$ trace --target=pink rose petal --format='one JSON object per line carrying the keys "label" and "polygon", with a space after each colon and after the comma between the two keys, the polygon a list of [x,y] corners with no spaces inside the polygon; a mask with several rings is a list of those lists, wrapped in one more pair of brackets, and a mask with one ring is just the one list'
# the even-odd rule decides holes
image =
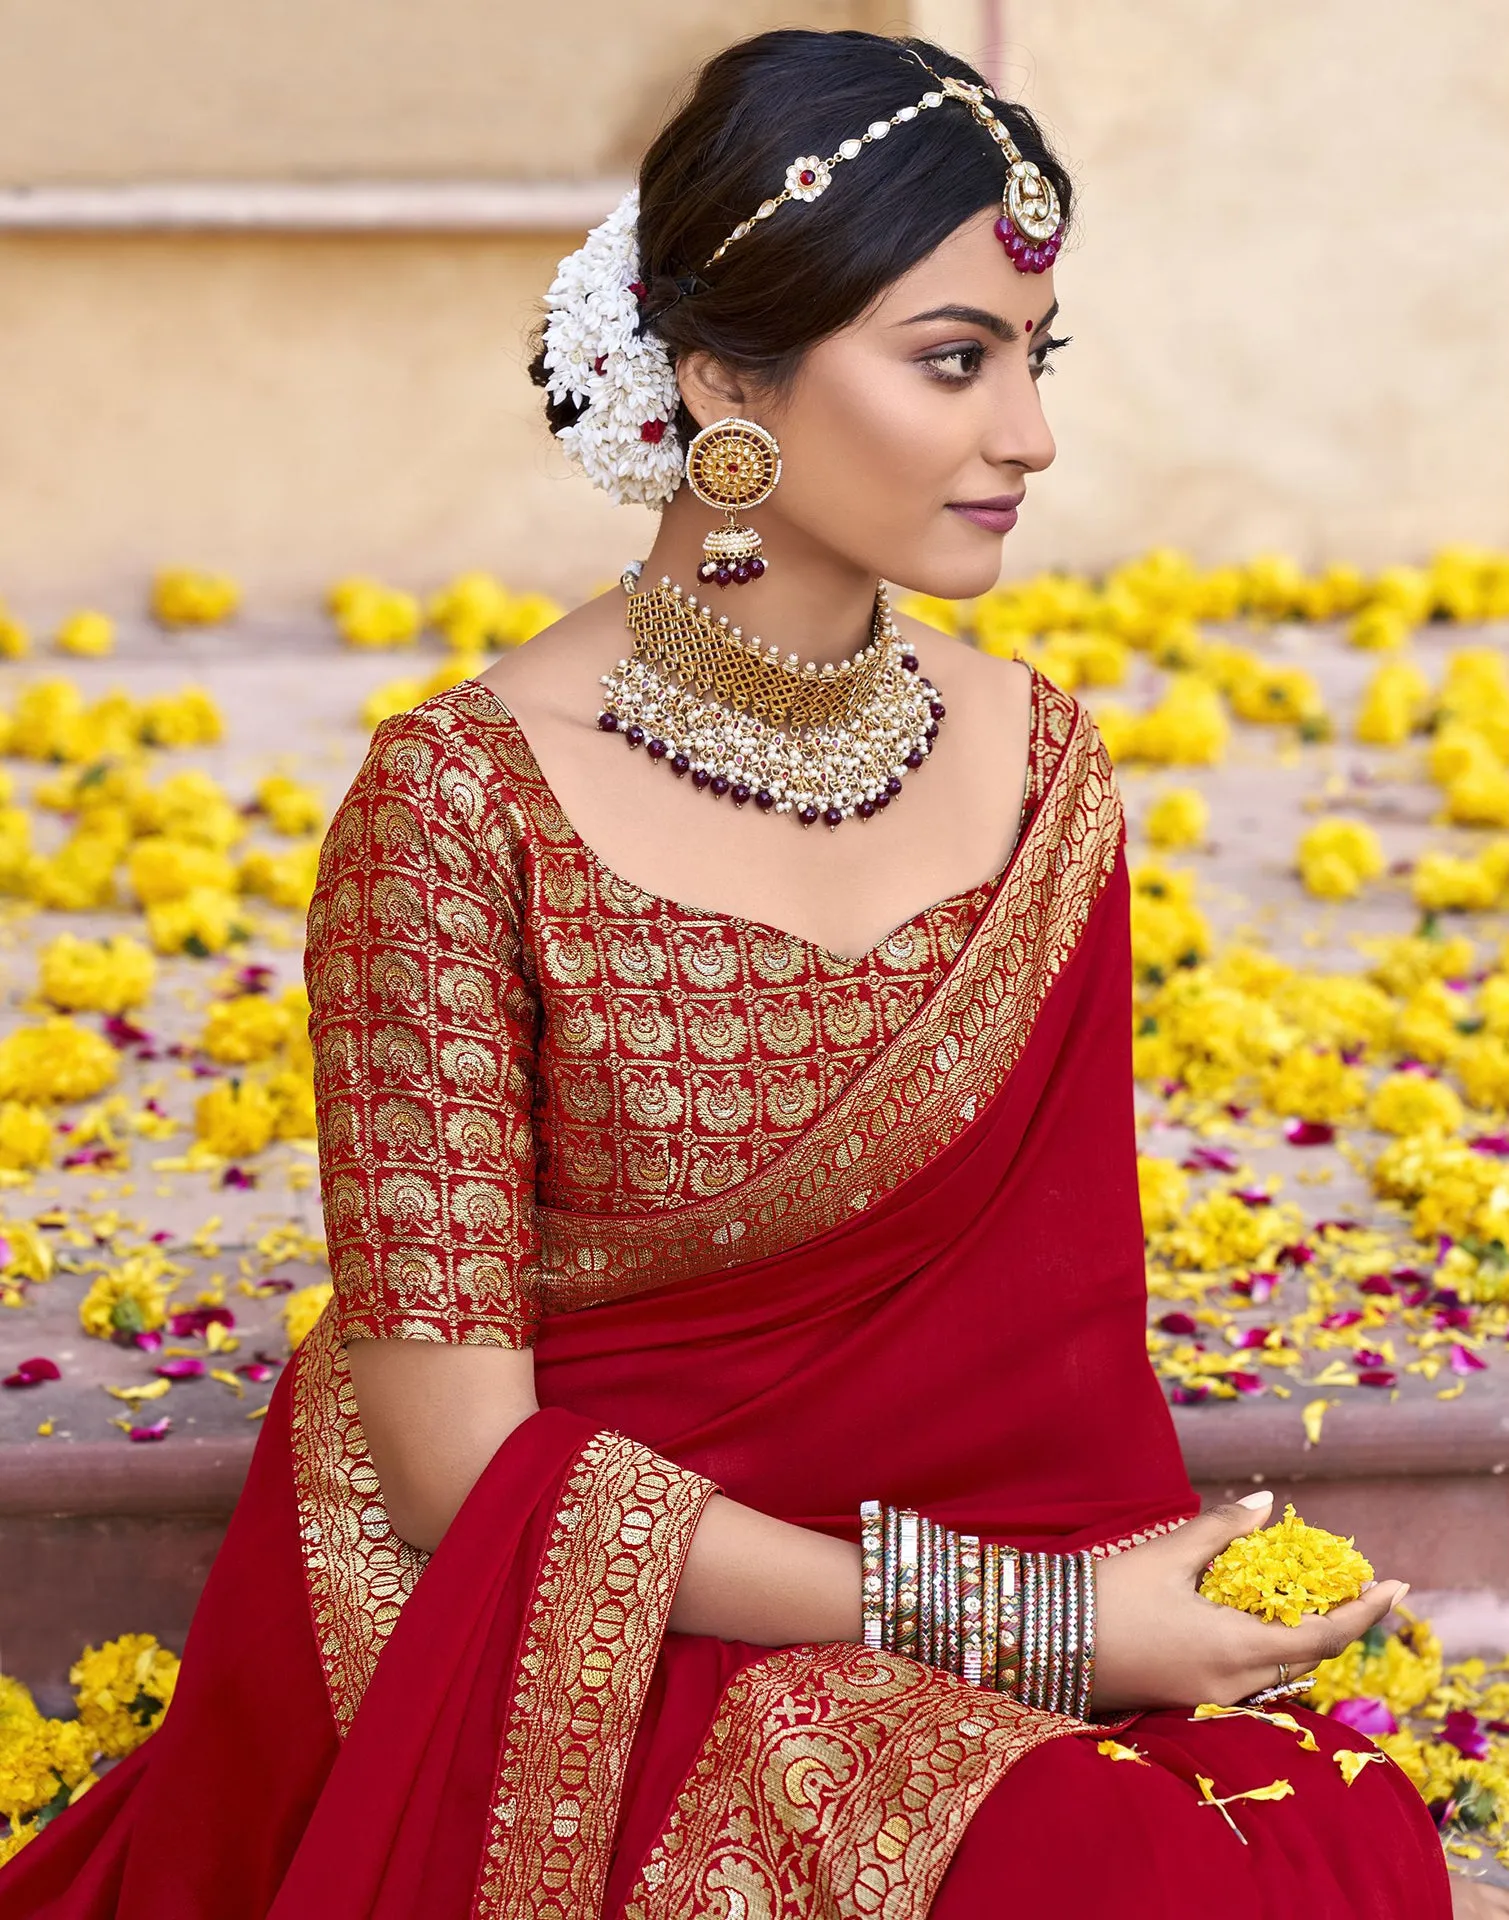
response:
{"label": "pink rose petal", "polygon": [[49,1358],[40,1356],[21,1361],[14,1371],[3,1378],[3,1385],[9,1388],[29,1387],[61,1378],[60,1368]]}
{"label": "pink rose petal", "polygon": [[1286,1122],[1283,1130],[1285,1139],[1293,1146],[1306,1147],[1332,1143],[1335,1138],[1335,1127],[1328,1123],[1299,1119],[1293,1119]]}
{"label": "pink rose petal", "polygon": [[181,1380],[202,1377],[205,1372],[205,1363],[201,1358],[188,1356],[169,1359],[153,1369],[158,1376],[174,1380]]}
{"label": "pink rose petal", "polygon": [[1455,1344],[1452,1349],[1449,1363],[1452,1370],[1460,1375],[1465,1375],[1486,1370],[1488,1363],[1462,1344]]}
{"label": "pink rose petal", "polygon": [[1282,1263],[1300,1267],[1307,1265],[1315,1259],[1315,1250],[1308,1243],[1298,1242],[1283,1247],[1280,1251],[1279,1258]]}
{"label": "pink rose petal", "polygon": [[1486,1733],[1469,1709],[1454,1709],[1446,1715],[1441,1736],[1442,1740],[1456,1747],[1465,1757],[1475,1760],[1485,1760],[1491,1757],[1491,1744]]}
{"label": "pink rose petal", "polygon": [[1192,1336],[1198,1331],[1197,1323],[1189,1314],[1181,1312],[1171,1312],[1162,1316],[1157,1323],[1158,1328],[1165,1333],[1177,1336]]}
{"label": "pink rose petal", "polygon": [[1319,1323],[1324,1330],[1341,1330],[1356,1324],[1363,1319],[1362,1311],[1357,1309],[1347,1309],[1329,1313]]}
{"label": "pink rose petal", "polygon": [[1238,1157],[1234,1149],[1197,1144],[1191,1148],[1181,1165],[1185,1170],[1229,1172],[1234,1172],[1238,1164]]}
{"label": "pink rose petal", "polygon": [[1398,1723],[1384,1700],[1363,1696],[1338,1701],[1329,1709],[1331,1718],[1359,1733],[1372,1737],[1398,1732]]}
{"label": "pink rose petal", "polygon": [[1275,1329],[1265,1326],[1246,1328],[1238,1344],[1242,1350],[1261,1349],[1266,1345],[1268,1337]]}
{"label": "pink rose petal", "polygon": [[134,1443],[159,1441],[167,1435],[173,1424],[170,1416],[165,1415],[149,1425],[133,1426],[128,1430],[128,1438]]}
{"label": "pink rose petal", "polygon": [[169,1318],[169,1330],[175,1338],[202,1336],[209,1324],[218,1323],[232,1329],[236,1323],[234,1313],[228,1308],[221,1306],[199,1306],[174,1312]]}
{"label": "pink rose petal", "polygon": [[225,1169],[221,1177],[220,1186],[242,1191],[254,1189],[258,1183],[256,1173],[249,1172],[239,1166],[233,1165]]}
{"label": "pink rose petal", "polygon": [[1229,1384],[1233,1386],[1239,1394],[1248,1395],[1261,1394],[1264,1389],[1264,1384],[1260,1376],[1254,1373],[1243,1371],[1233,1371],[1226,1376]]}
{"label": "pink rose petal", "polygon": [[1397,1383],[1397,1372],[1385,1367],[1370,1367],[1359,1370],[1358,1383],[1362,1386],[1385,1389],[1394,1387]]}
{"label": "pink rose petal", "polygon": [[1479,1152],[1499,1157],[1509,1156],[1509,1134],[1499,1133],[1481,1135],[1471,1139],[1468,1143],[1471,1148]]}
{"label": "pink rose petal", "polygon": [[1191,1386],[1177,1385],[1171,1388],[1169,1397],[1172,1405],[1195,1405],[1204,1402],[1209,1396],[1210,1389],[1204,1385]]}
{"label": "pink rose petal", "polygon": [[1359,1290],[1370,1295],[1383,1295],[1392,1296],[1394,1290],[1392,1280],[1385,1274],[1376,1274],[1365,1277],[1359,1284]]}

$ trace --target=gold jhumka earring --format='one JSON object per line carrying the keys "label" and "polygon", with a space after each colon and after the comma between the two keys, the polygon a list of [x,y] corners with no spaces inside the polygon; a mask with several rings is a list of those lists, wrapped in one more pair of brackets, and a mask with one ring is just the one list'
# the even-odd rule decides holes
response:
{"label": "gold jhumka earring", "polygon": [[761,537],[754,528],[739,524],[738,516],[768,500],[781,476],[780,450],[775,437],[757,423],[732,415],[703,428],[692,440],[686,453],[686,479],[697,499],[726,515],[726,525],[712,529],[705,538],[697,579],[724,587],[749,582],[765,572]]}

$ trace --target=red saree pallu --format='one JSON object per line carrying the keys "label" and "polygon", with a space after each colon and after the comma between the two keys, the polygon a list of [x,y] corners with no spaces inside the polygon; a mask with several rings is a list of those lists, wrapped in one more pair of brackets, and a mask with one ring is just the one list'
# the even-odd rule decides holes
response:
{"label": "red saree pallu", "polygon": [[[1273,1916],[1446,1915],[1449,1883],[1429,1813],[1391,1761],[1346,1786],[1330,1753],[1365,1740],[1301,1709],[1319,1752],[1270,1724],[1151,1713],[1091,1724],[1032,1710],[905,1658],[846,1645],[770,1649],[665,1631],[701,1506],[715,1489],[786,1520],[856,1540],[862,1499],[913,1505],[949,1524],[1025,1547],[1123,1552],[1196,1512],[1169,1415],[1148,1360],[1131,1073],[1128,884],[1120,803],[1094,726],[1080,710],[1034,819],[964,946],[913,1016],[791,1145],[730,1191],[656,1211],[605,1215],[541,1208],[536,1379],[542,1409],[505,1441],[430,1560],[390,1530],[332,1313],[309,1335],[277,1390],[244,1498],[195,1620],[178,1694],[160,1731],[0,1871],[2,1920],[241,1920],[799,1920],[974,1920],[997,1913]],[[1290,1778],[1291,1798],[1237,1807],[1240,1838],[1199,1791],[1238,1792]],[[1119,1762],[1097,1749],[1113,1726],[1143,1759]]]}

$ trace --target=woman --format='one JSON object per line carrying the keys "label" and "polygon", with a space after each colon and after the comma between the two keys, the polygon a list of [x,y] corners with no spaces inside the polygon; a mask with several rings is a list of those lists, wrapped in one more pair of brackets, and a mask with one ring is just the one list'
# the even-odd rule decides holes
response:
{"label": "woman", "polygon": [[[648,563],[483,676],[382,727],[327,839],[307,951],[334,1304],[278,1387],[243,1500],[191,1632],[179,1694],[163,1729],[20,1855],[0,1885],[11,1915],[620,1916],[1073,1914],[1444,1915],[1451,1897],[1432,1821],[1392,1762],[1347,1785],[1329,1756],[1357,1736],[1296,1706],[1315,1748],[1261,1716],[1191,1720],[1194,1703],[1236,1704],[1307,1671],[1389,1611],[1397,1582],[1291,1630],[1211,1605],[1194,1591],[1203,1564],[1264,1517],[1266,1496],[1200,1516],[1147,1359],[1129,1055],[1127,884],[1120,803],[1089,715],[1024,663],[992,660],[887,611],[879,577],[952,598],[989,588],[1027,480],[1054,458],[1036,387],[1056,348],[1053,271],[1071,186],[1031,119],[927,42],[780,31],[719,55],[645,158],[637,194],[561,270],[537,372],[563,445],[614,495],[664,504]],[[1289,1798],[1240,1798],[1283,1777]]]}

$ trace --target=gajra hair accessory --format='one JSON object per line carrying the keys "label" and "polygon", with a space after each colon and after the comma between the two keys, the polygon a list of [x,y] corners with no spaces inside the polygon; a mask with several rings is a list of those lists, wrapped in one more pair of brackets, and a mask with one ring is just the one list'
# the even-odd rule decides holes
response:
{"label": "gajra hair accessory", "polygon": [[548,312],[543,342],[548,394],[558,403],[570,400],[584,409],[575,423],[560,430],[556,438],[587,477],[619,503],[659,505],[673,496],[682,477],[682,457],[672,424],[680,398],[669,353],[657,335],[640,333],[642,285],[638,278],[638,188],[631,188],[608,218],[590,232],[584,244],[562,260],[545,300]]}
{"label": "gajra hair accessory", "polygon": [[799,155],[787,169],[781,192],[763,202],[750,218],[739,223],[703,266],[706,271],[732,246],[789,201],[813,202],[828,190],[836,167],[857,158],[866,146],[887,138],[891,130],[953,99],[964,105],[1000,148],[1008,165],[1001,214],[994,229],[1018,271],[1040,273],[1053,264],[1062,244],[1062,212],[1055,187],[1037,165],[1022,155],[1006,126],[989,105],[984,86],[939,75],[913,54],[939,84],[914,104],[905,106],[888,118],[872,121],[863,134],[844,139],[830,156]]}

